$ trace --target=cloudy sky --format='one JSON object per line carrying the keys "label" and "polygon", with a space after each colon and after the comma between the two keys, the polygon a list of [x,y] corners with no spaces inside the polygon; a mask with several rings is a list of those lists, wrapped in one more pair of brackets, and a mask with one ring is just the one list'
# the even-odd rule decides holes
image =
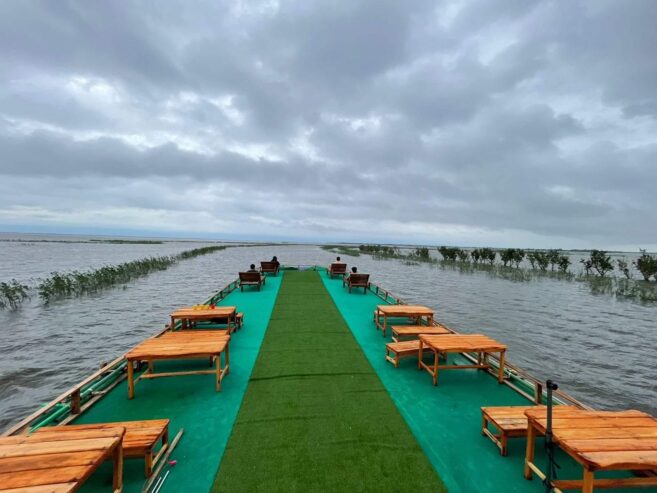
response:
{"label": "cloudy sky", "polygon": [[657,248],[657,2],[653,1],[383,1],[147,1],[26,1],[0,1],[0,231],[110,232],[217,238],[320,240],[543,247]]}

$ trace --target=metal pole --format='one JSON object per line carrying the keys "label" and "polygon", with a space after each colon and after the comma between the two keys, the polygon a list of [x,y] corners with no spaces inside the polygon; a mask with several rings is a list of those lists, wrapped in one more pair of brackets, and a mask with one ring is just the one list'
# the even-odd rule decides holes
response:
{"label": "metal pole", "polygon": [[554,492],[552,480],[556,477],[556,464],[554,458],[554,449],[552,429],[553,394],[553,391],[558,390],[558,385],[551,380],[546,380],[547,398],[547,420],[545,440],[545,445],[548,458],[548,466],[546,472],[546,476],[544,481],[546,493],[550,493]]}

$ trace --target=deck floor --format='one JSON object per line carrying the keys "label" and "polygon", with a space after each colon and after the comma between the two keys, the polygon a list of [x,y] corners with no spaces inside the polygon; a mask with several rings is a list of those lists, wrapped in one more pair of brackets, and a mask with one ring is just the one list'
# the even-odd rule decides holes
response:
{"label": "deck floor", "polygon": [[327,491],[445,491],[441,482],[386,391],[356,342],[322,283],[318,272],[288,272],[285,276],[263,345],[212,491],[246,492],[259,490],[292,492]]}

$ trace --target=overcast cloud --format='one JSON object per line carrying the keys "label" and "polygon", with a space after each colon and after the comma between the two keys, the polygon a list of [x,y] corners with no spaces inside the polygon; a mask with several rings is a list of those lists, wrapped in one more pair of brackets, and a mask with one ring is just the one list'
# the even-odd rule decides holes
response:
{"label": "overcast cloud", "polygon": [[275,1],[195,2],[153,1],[87,2],[89,1],[0,1],[0,223],[2,229],[135,231],[171,235],[258,238],[274,236],[292,239],[541,247],[657,248],[657,28],[657,1],[642,1],[388,1],[298,2]]}

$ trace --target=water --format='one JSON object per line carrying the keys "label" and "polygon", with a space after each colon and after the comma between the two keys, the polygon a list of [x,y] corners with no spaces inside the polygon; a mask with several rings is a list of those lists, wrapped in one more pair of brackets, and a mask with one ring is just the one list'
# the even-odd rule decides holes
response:
{"label": "water", "polygon": [[[407,265],[397,260],[375,260],[368,256],[350,257],[343,255],[343,260],[372,275],[372,280],[410,303],[424,304],[436,309],[437,319],[462,332],[483,332],[508,344],[508,359],[541,379],[554,378],[562,388],[583,402],[602,409],[637,408],[657,415],[657,367],[651,363],[657,340],[655,325],[657,305],[617,300],[605,294],[594,295],[588,283],[541,278],[526,282],[515,282],[490,276],[485,272],[466,272],[434,265]],[[179,306],[198,303],[233,280],[239,270],[276,255],[283,264],[328,264],[336,255],[311,245],[234,248],[188,260],[134,282],[87,297],[58,301],[45,306],[35,297],[16,312],[0,312],[0,324],[6,333],[0,342],[0,430],[74,385],[95,369],[161,329],[171,311]],[[19,243],[0,242],[0,280],[13,277],[24,280],[45,275],[51,271],[86,268],[137,259],[149,255],[166,255],[202,245],[175,242],[158,245],[102,245],[41,243],[31,248]]]}

